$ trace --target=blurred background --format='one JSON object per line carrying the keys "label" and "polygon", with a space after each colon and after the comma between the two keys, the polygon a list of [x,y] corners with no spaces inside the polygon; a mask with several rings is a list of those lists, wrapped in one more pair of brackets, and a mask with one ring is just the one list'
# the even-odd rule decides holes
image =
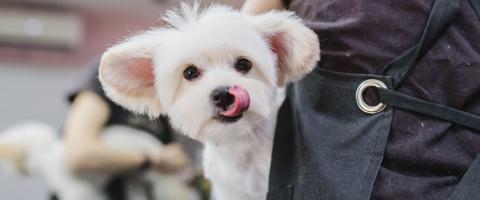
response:
{"label": "blurred background", "polygon": [[[47,123],[60,129],[66,115],[68,105],[65,97],[66,93],[76,85],[82,72],[90,59],[100,55],[107,48],[125,37],[159,24],[159,18],[165,10],[178,5],[182,1],[174,0],[9,0],[0,0],[0,130],[13,124],[33,120]],[[45,184],[40,178],[18,177],[0,171],[0,200],[45,200],[48,196]],[[239,7],[244,0],[202,0],[202,3],[219,3]]]}

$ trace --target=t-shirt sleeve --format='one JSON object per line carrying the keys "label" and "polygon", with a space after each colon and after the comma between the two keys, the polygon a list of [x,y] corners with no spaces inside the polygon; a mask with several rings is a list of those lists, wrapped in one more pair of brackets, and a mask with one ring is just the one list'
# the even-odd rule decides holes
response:
{"label": "t-shirt sleeve", "polygon": [[98,70],[100,62],[100,59],[95,59],[89,63],[86,69],[81,76],[81,78],[77,85],[71,90],[68,92],[67,97],[68,102],[71,103],[73,102],[78,94],[83,91],[91,91],[95,93],[109,102],[103,90],[99,80],[98,77]]}

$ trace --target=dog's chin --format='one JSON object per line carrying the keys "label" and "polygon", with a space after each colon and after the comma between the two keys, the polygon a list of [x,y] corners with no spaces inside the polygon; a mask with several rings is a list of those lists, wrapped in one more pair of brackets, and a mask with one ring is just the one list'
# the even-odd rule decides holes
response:
{"label": "dog's chin", "polygon": [[229,117],[220,115],[216,115],[212,117],[210,122],[207,126],[203,127],[203,129],[196,139],[200,140],[202,143],[206,143],[213,144],[217,146],[224,146],[237,144],[246,142],[251,143],[251,140],[255,138],[256,129],[258,125],[262,124],[262,118],[256,114],[248,112],[233,117]]}

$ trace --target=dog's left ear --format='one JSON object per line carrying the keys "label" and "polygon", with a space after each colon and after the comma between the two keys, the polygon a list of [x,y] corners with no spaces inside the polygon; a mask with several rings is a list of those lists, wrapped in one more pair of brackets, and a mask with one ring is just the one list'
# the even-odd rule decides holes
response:
{"label": "dog's left ear", "polygon": [[151,116],[159,116],[162,112],[162,108],[159,100],[156,94],[155,87],[154,64],[153,56],[155,49],[158,45],[155,40],[149,37],[151,33],[145,33],[133,37],[108,49],[102,56],[99,71],[99,78],[106,95],[114,102],[136,113],[148,114]]}
{"label": "dog's left ear", "polygon": [[262,15],[252,17],[252,18],[257,30],[261,33],[270,45],[271,50],[277,55],[278,75],[278,85],[283,86],[289,82],[295,81],[301,78],[306,74],[310,72],[315,68],[316,64],[320,59],[320,46],[317,35],[310,29],[304,25],[300,18],[291,12],[287,11],[272,11]]}

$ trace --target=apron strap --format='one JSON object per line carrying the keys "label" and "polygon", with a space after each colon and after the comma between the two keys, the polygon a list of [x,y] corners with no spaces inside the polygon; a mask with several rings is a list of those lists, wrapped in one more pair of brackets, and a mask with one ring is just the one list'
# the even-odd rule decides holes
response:
{"label": "apron strap", "polygon": [[[416,61],[424,55],[431,47],[453,20],[459,11],[460,5],[460,0],[434,0],[431,12],[426,26],[420,41],[413,47],[409,49],[384,67],[383,74],[392,76],[394,88],[398,88],[401,83],[406,79],[415,65]],[[479,0],[471,0],[475,2]]]}
{"label": "apron strap", "polygon": [[480,19],[480,0],[471,0],[469,1],[476,14],[479,19]]}
{"label": "apron strap", "polygon": [[[293,189],[290,182],[294,167],[294,145],[291,144],[295,141],[294,134],[295,133],[294,126],[294,113],[290,99],[286,98],[279,110],[278,116],[285,116],[278,118],[275,131],[274,142],[272,153],[271,167],[269,177],[269,192],[267,195],[267,200],[277,200],[290,199],[292,195]],[[287,93],[290,93],[292,89],[291,84],[287,89]]]}
{"label": "apron strap", "polygon": [[458,185],[455,188],[448,199],[449,200],[465,200],[478,199],[480,184],[480,158],[477,154],[477,157],[472,163]]}
{"label": "apron strap", "polygon": [[381,88],[376,88],[378,92],[380,102],[391,106],[431,116],[467,127],[480,132],[480,116],[479,116],[459,110],[442,105],[433,103],[423,100],[392,90]]}

